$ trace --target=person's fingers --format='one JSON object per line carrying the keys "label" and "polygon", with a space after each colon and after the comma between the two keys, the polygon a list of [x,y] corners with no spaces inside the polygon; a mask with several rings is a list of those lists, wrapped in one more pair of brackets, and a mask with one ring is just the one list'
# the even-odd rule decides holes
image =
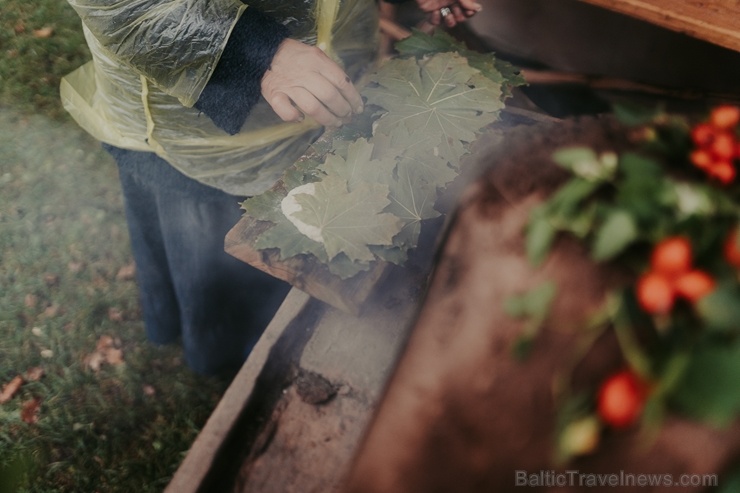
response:
{"label": "person's fingers", "polygon": [[450,0],[417,0],[417,4],[418,8],[424,12],[428,12],[430,13],[443,7],[447,5]]}
{"label": "person's fingers", "polygon": [[[337,91],[341,96],[350,106],[352,111],[361,112],[363,107],[362,99],[359,93],[353,85],[351,80],[343,70],[320,49],[312,46],[306,46],[307,56],[307,60],[312,60],[310,68],[313,73],[320,75],[321,80],[311,77],[304,78],[303,82],[306,88],[331,108],[332,106],[325,98],[333,97]],[[341,110],[336,116],[345,116]],[[330,83],[331,87],[326,86],[326,82]],[[322,91],[319,93],[314,91]]]}
{"label": "person's fingers", "polygon": [[452,13],[452,14],[447,17],[453,17],[455,23],[459,23],[467,21],[467,17],[464,13],[459,3],[455,3],[449,7]]}
{"label": "person's fingers", "polygon": [[445,7],[451,7],[453,3],[459,4],[462,10],[468,10],[478,12],[482,10],[482,5],[476,0],[460,0],[456,1],[448,0],[417,0],[417,7],[424,12],[430,13],[435,10]]}
{"label": "person's fingers", "polygon": [[268,102],[275,112],[282,120],[287,122],[296,121],[301,121],[303,118],[303,114],[296,108],[293,105],[290,98],[284,92],[276,92],[268,100]]}
{"label": "person's fingers", "polygon": [[476,0],[460,0],[450,4],[450,0],[417,0],[417,6],[424,12],[428,13],[428,17],[427,22],[433,25],[438,25],[443,24],[447,27],[453,27],[458,23],[463,22],[482,10],[482,5]]}
{"label": "person's fingers", "polygon": [[[323,66],[319,68],[318,72],[324,78],[328,80],[331,84],[333,89],[337,90],[344,100],[350,107],[350,111],[360,114],[363,110],[363,102],[362,98],[347,74],[327,56],[321,52],[326,62]],[[333,96],[333,94],[327,92],[325,87],[325,97]],[[340,113],[334,113],[338,116],[345,116]],[[325,101],[320,96],[321,101]]]}
{"label": "person's fingers", "polygon": [[450,5],[443,7],[438,11],[440,15],[440,23],[445,25],[446,27],[451,28],[455,26],[458,22],[457,17],[461,12],[456,4],[450,4]]}
{"label": "person's fingers", "polygon": [[439,10],[435,10],[430,13],[428,17],[428,22],[433,25],[436,26],[440,24],[442,19],[442,18],[441,14]]}
{"label": "person's fingers", "polygon": [[472,14],[467,14],[467,17],[470,17],[476,13],[482,11],[482,5],[475,0],[458,0],[457,3],[463,11],[472,12]]}
{"label": "person's fingers", "polygon": [[334,115],[340,118],[344,118],[353,114],[353,109],[346,96],[342,95],[340,91],[337,87],[322,80],[317,80],[313,81],[307,81],[305,87],[310,92]]}
{"label": "person's fingers", "polygon": [[301,87],[296,87],[290,92],[289,96],[295,104],[296,107],[306,115],[311,117],[320,124],[326,126],[336,127],[341,125],[342,119],[330,111],[313,93],[306,89]]}
{"label": "person's fingers", "polygon": [[[362,98],[347,75],[338,65],[319,49],[294,40],[288,39],[283,42],[273,58],[271,66],[262,79],[262,94],[281,118],[287,121],[297,120],[301,111],[323,125],[336,126],[347,120],[354,113],[360,113],[363,109]],[[279,93],[284,96],[276,97]]]}

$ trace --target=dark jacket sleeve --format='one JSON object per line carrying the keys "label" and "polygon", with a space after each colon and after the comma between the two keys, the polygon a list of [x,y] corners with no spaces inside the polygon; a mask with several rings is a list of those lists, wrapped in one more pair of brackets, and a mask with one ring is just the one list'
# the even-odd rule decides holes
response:
{"label": "dark jacket sleeve", "polygon": [[242,15],[235,25],[219,61],[211,77],[200,95],[195,107],[211,118],[218,127],[233,135],[239,131],[253,106],[258,102],[261,94],[261,79],[268,68],[281,42],[289,36],[289,29],[267,15],[250,6]]}

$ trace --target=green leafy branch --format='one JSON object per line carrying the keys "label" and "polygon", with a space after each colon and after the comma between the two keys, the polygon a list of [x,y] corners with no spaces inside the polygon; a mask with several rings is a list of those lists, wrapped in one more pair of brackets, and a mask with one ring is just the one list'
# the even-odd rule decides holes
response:
{"label": "green leafy branch", "polygon": [[[533,211],[526,228],[526,254],[533,265],[543,264],[560,235],[570,235],[585,244],[595,264],[606,264],[625,273],[626,283],[613,288],[597,317],[605,330],[613,330],[629,370],[646,383],[647,398],[641,418],[647,432],[657,430],[666,412],[679,413],[716,426],[726,426],[740,417],[740,286],[737,260],[728,257],[727,249],[737,250],[740,245],[734,233],[740,220],[740,187],[724,175],[703,173],[691,153],[694,127],[684,119],[657,112],[617,108],[616,113],[632,134],[640,137],[631,151],[599,153],[584,146],[563,148],[553,154],[553,161],[569,172],[570,177],[555,193]],[[653,295],[642,291],[634,282],[654,268],[657,246],[669,238],[682,238],[691,246],[693,268],[701,271],[711,283],[706,294],[676,300],[671,309],[659,313],[646,310],[642,297]],[[565,397],[559,423],[560,457],[592,451],[598,441],[593,420],[594,395]],[[507,300],[507,308],[520,306],[520,310],[509,310],[513,317],[527,312],[525,300],[541,298],[538,290]],[[533,311],[523,333],[529,344],[543,318],[541,311]],[[593,331],[584,331],[583,337],[592,341]]]}

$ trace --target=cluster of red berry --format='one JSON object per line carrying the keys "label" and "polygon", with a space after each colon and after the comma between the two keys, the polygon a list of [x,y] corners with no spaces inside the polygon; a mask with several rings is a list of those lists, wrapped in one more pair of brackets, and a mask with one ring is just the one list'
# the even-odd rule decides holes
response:
{"label": "cluster of red berry", "polygon": [[740,157],[740,143],[737,138],[736,132],[740,118],[740,108],[729,105],[723,105],[714,108],[710,114],[709,121],[698,124],[691,129],[691,137],[697,148],[690,155],[690,159],[693,164],[704,171],[711,177],[726,185],[734,181],[737,172],[733,162]]}
{"label": "cluster of red berry", "polygon": [[686,238],[681,236],[674,236],[663,239],[654,247],[650,261],[650,269],[639,278],[637,284],[637,299],[641,307],[647,312],[653,314],[666,314],[670,312],[674,305],[676,299],[680,297],[690,302],[695,302],[712,291],[715,285],[714,279],[706,272],[692,267],[692,250],[690,241]]}
{"label": "cluster of red berry", "polygon": [[[672,236],[662,240],[653,249],[650,261],[650,269],[640,277],[637,283],[637,301],[647,313],[662,315],[669,313],[678,297],[694,303],[712,291],[715,286],[715,281],[707,272],[693,268],[693,258],[691,244],[687,238],[680,236]],[[646,401],[650,394],[650,384],[630,369],[622,369],[606,378],[600,386],[597,397],[597,411],[601,421],[614,428],[626,428],[638,420]],[[726,237],[723,247],[723,258],[732,266],[740,269],[740,231],[734,228]]]}
{"label": "cluster of red berry", "polygon": [[[670,315],[679,299],[693,304],[714,291],[717,283],[710,273],[696,267],[691,241],[687,236],[673,235],[660,240],[652,249],[647,270],[638,278],[635,288],[636,299],[642,310],[651,315],[663,317]],[[571,449],[577,454],[590,452],[597,444],[600,423],[616,429],[627,428],[635,424],[640,418],[647,402],[654,390],[655,382],[639,374],[629,367],[624,367],[609,375],[600,383],[596,396],[596,416],[590,415],[572,427],[578,440],[573,441],[573,433],[567,437],[579,446]],[[740,107],[729,105],[714,107],[707,121],[696,125],[691,130],[691,138],[695,147],[688,158],[694,165],[706,172],[708,176],[724,185],[734,182],[737,174],[736,164],[740,165]],[[740,271],[740,226],[728,232],[723,244],[723,258],[731,266]]]}

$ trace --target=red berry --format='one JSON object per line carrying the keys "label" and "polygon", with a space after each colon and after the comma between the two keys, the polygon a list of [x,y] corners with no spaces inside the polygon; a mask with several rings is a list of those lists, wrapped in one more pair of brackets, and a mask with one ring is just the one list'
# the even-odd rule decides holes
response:
{"label": "red berry", "polygon": [[707,169],[711,167],[714,163],[714,159],[709,151],[704,149],[698,149],[691,152],[690,157],[691,162],[696,166],[701,169]]}
{"label": "red berry", "polygon": [[706,170],[709,175],[715,178],[723,184],[727,185],[733,182],[736,176],[736,170],[730,161],[719,161],[714,163]]}
{"label": "red berry", "polygon": [[658,273],[668,277],[673,277],[690,270],[692,261],[692,250],[690,241],[687,238],[679,236],[664,238],[654,248],[651,257],[651,265],[653,270]]}
{"label": "red berry", "polygon": [[713,109],[710,115],[710,122],[713,127],[721,129],[727,129],[736,126],[740,120],[740,108],[730,105],[722,105]]}
{"label": "red berry", "polygon": [[717,132],[709,147],[711,152],[715,158],[722,160],[732,160],[735,155],[735,151],[736,141],[733,135],[728,132]]}
{"label": "red berry", "polygon": [[634,424],[641,414],[647,395],[646,384],[630,370],[622,370],[610,376],[602,383],[597,396],[597,411],[602,420],[609,425],[616,428],[624,428]]}
{"label": "red berry", "polygon": [[724,257],[727,262],[732,265],[740,268],[740,232],[737,228],[733,228],[727,236],[724,243],[723,248]]}
{"label": "red berry", "polygon": [[693,127],[691,131],[691,137],[693,141],[697,146],[702,147],[708,146],[713,141],[714,135],[716,131],[714,127],[707,123],[700,123]]}
{"label": "red berry", "polygon": [[663,275],[653,272],[649,272],[640,277],[637,283],[637,300],[641,307],[647,312],[653,314],[666,314],[672,309],[675,297],[674,289],[668,279]]}
{"label": "red berry", "polygon": [[715,286],[715,281],[710,275],[703,271],[698,270],[694,270],[678,277],[673,285],[678,295],[692,302],[695,302],[712,291]]}

